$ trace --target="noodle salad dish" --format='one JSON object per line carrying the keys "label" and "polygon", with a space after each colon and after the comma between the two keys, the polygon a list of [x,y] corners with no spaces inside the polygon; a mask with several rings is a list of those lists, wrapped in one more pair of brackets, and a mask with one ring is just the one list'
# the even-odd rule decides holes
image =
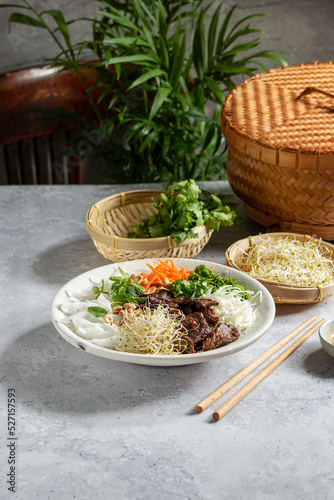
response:
{"label": "noodle salad dish", "polygon": [[[62,288],[53,301],[51,315],[54,324],[59,332],[74,345],[86,351],[88,344],[98,354],[108,357],[107,353],[123,354],[154,358],[196,358],[214,352],[220,353],[225,350],[233,352],[244,348],[263,334],[273,321],[275,310],[271,296],[261,284],[240,272],[221,265],[190,259],[150,259],[146,261],[135,261],[105,266],[97,269],[99,277],[94,272],[82,274],[84,287],[73,286],[74,279]],[[253,335],[247,340],[247,334],[253,330]],[[254,330],[255,324],[261,324],[261,328]]]}

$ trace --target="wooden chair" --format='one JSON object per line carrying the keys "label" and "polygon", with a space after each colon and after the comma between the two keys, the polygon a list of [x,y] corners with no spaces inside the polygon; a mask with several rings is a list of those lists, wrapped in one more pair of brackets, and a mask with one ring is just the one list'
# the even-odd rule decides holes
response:
{"label": "wooden chair", "polygon": [[62,155],[59,145],[59,126],[46,126],[41,131],[41,123],[30,121],[36,115],[28,109],[34,107],[49,107],[62,106],[67,109],[77,110],[78,115],[93,119],[93,112],[89,104],[87,95],[78,77],[70,71],[65,71],[61,73],[48,65],[15,71],[0,76],[0,184],[82,184],[80,156],[74,152],[67,157]]}

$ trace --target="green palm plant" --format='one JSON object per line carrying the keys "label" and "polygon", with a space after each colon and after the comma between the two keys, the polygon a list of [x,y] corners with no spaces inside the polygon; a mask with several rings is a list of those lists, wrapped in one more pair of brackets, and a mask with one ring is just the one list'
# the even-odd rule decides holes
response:
{"label": "green palm plant", "polygon": [[[46,30],[61,50],[50,62],[61,69],[74,71],[82,81],[96,115],[96,123],[88,125],[100,131],[101,141],[90,141],[95,154],[107,166],[108,180],[114,182],[135,181],[175,181],[192,178],[197,180],[225,178],[226,144],[221,134],[218,118],[225,94],[235,88],[234,78],[240,75],[249,76],[267,68],[259,59],[271,63],[287,64],[280,56],[269,50],[254,52],[264,34],[262,30],[249,26],[249,20],[263,14],[252,14],[231,25],[236,5],[225,12],[222,2],[199,0],[132,0],[128,2],[115,0],[92,0],[99,4],[98,17],[86,19],[92,24],[92,38],[73,45],[68,28],[75,21],[66,21],[60,10],[36,11],[27,0],[22,0],[22,5],[14,5],[22,10],[10,15],[9,22],[28,24]],[[67,125],[77,130],[75,138],[82,141],[82,128],[88,128],[87,124],[77,120],[73,113],[58,109],[42,113],[43,120],[63,120],[67,115]],[[97,76],[94,83],[88,87],[83,76],[93,70]],[[125,130],[123,143],[114,139],[116,130]],[[56,27],[50,27],[50,18]],[[90,136],[86,133],[85,138],[89,141]],[[117,171],[112,167],[117,163]],[[2,7],[14,6],[7,4]]]}

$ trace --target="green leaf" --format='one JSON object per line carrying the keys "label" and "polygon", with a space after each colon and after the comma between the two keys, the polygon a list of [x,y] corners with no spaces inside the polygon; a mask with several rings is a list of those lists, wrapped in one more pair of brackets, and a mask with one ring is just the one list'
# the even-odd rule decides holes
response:
{"label": "green leaf", "polygon": [[216,129],[217,136],[216,137],[216,143],[213,151],[213,155],[215,155],[220,147],[222,143],[223,136],[222,135],[221,127],[219,125]]}
{"label": "green leaf", "polygon": [[[196,111],[191,111],[188,113],[189,117],[190,117],[198,121],[202,121],[207,123],[209,124],[213,124],[212,119],[201,112],[194,110]],[[215,125],[219,126],[218,124]]]}
{"label": "green leaf", "polygon": [[116,73],[117,80],[118,79],[120,79],[121,75],[122,65],[119,63],[115,63],[114,65]]}
{"label": "green leaf", "polygon": [[137,86],[142,84],[151,79],[154,78],[161,76],[166,76],[166,72],[162,70],[158,69],[154,69],[145,73],[139,77],[128,87],[127,91],[128,91]]}
{"label": "green leaf", "polygon": [[153,101],[149,117],[149,122],[155,116],[170,94],[172,89],[169,87],[159,87],[156,94],[154,101]]}
{"label": "green leaf", "polygon": [[241,66],[238,66],[238,64],[228,65],[218,64],[214,66],[214,69],[219,71],[220,73],[235,74],[246,74],[250,76],[254,75],[253,70],[249,68]]}
{"label": "green leaf", "polygon": [[[247,20],[252,19],[258,17],[262,17],[266,15],[267,14],[251,14],[239,20],[233,27],[227,37],[225,41],[226,43],[227,39],[230,39],[236,30],[240,25],[245,23]],[[254,32],[255,31],[264,35],[267,36],[266,33],[261,30],[257,29],[253,30],[250,30],[250,32]],[[248,25],[243,29],[247,30],[249,29],[249,25]]]}
{"label": "green leaf", "polygon": [[170,78],[174,85],[174,89],[179,83],[180,77],[183,71],[186,51],[186,41],[187,43],[186,31],[183,36],[182,42],[180,47],[177,43],[175,43],[173,52],[172,57],[172,65],[170,73]]}
{"label": "green leaf", "polygon": [[[140,32],[140,28],[135,24],[128,19],[125,15],[121,15],[120,11],[116,11],[116,13],[109,12],[105,11],[97,11],[97,13],[102,15],[111,19],[116,23],[120,25],[136,32]],[[112,8],[109,4],[109,8],[112,12]]]}
{"label": "green leaf", "polygon": [[14,8],[18,8],[22,9],[31,10],[31,8],[27,6],[14,4],[0,4],[0,8],[9,8],[7,7]]}
{"label": "green leaf", "polygon": [[178,93],[176,97],[177,100],[181,107],[184,112],[189,111],[189,109],[193,107],[191,100],[190,99],[190,104],[189,102],[187,98],[186,98],[184,94]]}
{"label": "green leaf", "polygon": [[166,37],[160,36],[159,41],[159,47],[158,51],[160,58],[160,62],[161,66],[168,70],[170,66],[169,52],[168,48],[168,44],[165,38]]}
{"label": "green leaf", "polygon": [[[180,86],[183,92],[183,94],[190,108],[192,108],[193,107],[193,103],[191,99],[188,87],[183,76],[180,76],[179,80]],[[177,97],[180,98],[180,96]]]}
{"label": "green leaf", "polygon": [[171,140],[171,138],[166,132],[163,136],[162,149],[162,155],[164,159],[168,154],[169,149]]}
{"label": "green leaf", "polygon": [[134,64],[153,62],[151,63],[156,63],[156,59],[155,59],[151,56],[150,56],[143,54],[137,54],[139,55],[134,55],[112,57],[104,62],[103,61],[103,65],[112,65],[120,63],[122,64],[127,63],[136,63]]}
{"label": "green leaf", "polygon": [[218,23],[222,6],[222,4],[219,4],[212,18],[209,29],[208,38],[208,63],[209,65],[213,62],[214,58],[214,52],[216,40]]}
{"label": "green leaf", "polygon": [[193,96],[196,107],[204,113],[205,101],[205,97],[204,88],[203,84],[199,84],[192,90],[191,95]]}
{"label": "green leaf", "polygon": [[143,33],[146,37],[147,42],[152,52],[152,53],[157,54],[157,47],[156,47],[154,39],[151,32],[151,29],[148,23],[147,24],[146,16],[141,6],[141,2],[138,0],[132,0],[133,6],[141,22],[141,28]]}
{"label": "green leaf", "polygon": [[175,241],[177,244],[181,244],[187,237],[187,232],[183,230],[175,230],[171,232],[171,236]]}
{"label": "green leaf", "polygon": [[157,0],[158,9],[157,10],[158,15],[157,18],[157,25],[158,23],[160,33],[164,33],[163,34],[165,38],[167,34],[168,26],[166,21],[165,12],[162,3],[160,0]]}
{"label": "green leaf", "polygon": [[49,14],[50,14],[56,22],[59,29],[62,34],[65,41],[67,45],[72,50],[72,46],[68,30],[66,20],[65,22],[64,16],[62,12],[58,10],[49,10],[45,12]]}
{"label": "green leaf", "polygon": [[139,46],[149,47],[149,45],[147,41],[143,40],[138,37],[130,36],[125,36],[123,37],[117,37],[111,38],[107,37],[104,39],[105,43],[113,45],[120,45],[126,47],[132,46],[134,47],[138,45]]}
{"label": "green leaf", "polygon": [[234,5],[227,13],[219,31],[217,39],[216,48],[216,55],[219,56],[222,50],[222,48],[224,41],[227,28],[228,25],[232,15],[237,6],[238,5]]}
{"label": "green leaf", "polygon": [[149,3],[148,6],[145,2],[141,1],[141,6],[143,10],[147,17],[146,17],[148,24],[152,26],[156,26],[156,16],[157,10],[155,4],[153,4],[153,8],[154,10],[152,13],[152,8],[151,10]]}
{"label": "green leaf", "polygon": [[199,16],[196,27],[194,36],[193,45],[193,60],[196,71],[199,79],[202,80],[207,70],[208,59],[207,48],[206,36],[203,17],[203,10]]}
{"label": "green leaf", "polygon": [[19,23],[23,24],[37,27],[46,28],[46,25],[44,21],[37,19],[35,19],[31,17],[24,14],[16,13],[12,13],[9,18],[9,22]]}
{"label": "green leaf", "polygon": [[204,82],[216,98],[216,99],[221,105],[224,101],[224,95],[219,85],[216,80],[213,80],[213,79],[209,77],[205,77]]}
{"label": "green leaf", "polygon": [[139,305],[145,302],[146,300],[146,296],[139,297],[141,296],[133,297],[132,296],[122,292],[117,294],[112,297],[111,307],[113,308],[118,306],[122,306],[126,303],[133,303]]}
{"label": "green leaf", "polygon": [[121,277],[115,276],[117,277],[110,277],[109,279],[112,281],[118,281],[116,280],[122,281],[122,279],[127,280],[130,278],[129,274],[123,270],[123,269],[119,267],[118,270],[120,273]]}
{"label": "green leaf", "polygon": [[105,293],[104,288],[104,281],[102,278],[101,288],[100,288],[97,286],[93,286],[93,293],[97,296],[95,297],[96,299],[102,294],[100,293]]}
{"label": "green leaf", "polygon": [[203,151],[208,147],[212,140],[216,132],[215,127],[209,127],[209,128],[206,135],[203,146]]}
{"label": "green leaf", "polygon": [[160,133],[160,131],[158,130],[152,130],[154,131],[149,134],[148,134],[146,138],[141,145],[139,150],[139,154],[140,154],[148,147],[159,137]]}
{"label": "green leaf", "polygon": [[140,303],[141,297],[144,291],[143,287],[136,283],[133,278],[130,277],[128,273],[124,272],[119,266],[118,270],[121,276],[112,276],[109,278],[112,282],[111,289],[108,296],[112,303],[111,306],[113,307],[116,305],[122,305],[127,302]]}
{"label": "green leaf", "polygon": [[98,306],[89,306],[87,310],[89,313],[98,318],[100,317],[104,317],[107,313],[108,315],[108,311],[102,307]]}
{"label": "green leaf", "polygon": [[227,225],[233,225],[236,216],[233,205],[225,203],[217,196],[209,194],[201,195],[201,191],[193,179],[189,179],[175,184],[170,187],[167,193],[162,193],[158,199],[154,201],[154,206],[157,210],[155,214],[147,219],[143,220],[128,237],[136,237],[138,238],[166,236],[171,235],[174,240],[178,243],[182,243],[186,237],[193,238],[197,238],[196,227],[203,224],[209,224],[212,228],[217,229]]}
{"label": "green leaf", "polygon": [[229,287],[228,291],[233,292],[238,294],[242,300],[248,300],[251,296],[248,289],[238,284],[237,279],[221,276],[219,272],[215,273],[210,269],[206,268],[205,265],[198,265],[189,275],[188,280],[181,279],[169,284],[168,289],[176,296],[182,296],[186,299],[193,297],[198,298],[202,296],[210,290],[213,292],[224,286]]}
{"label": "green leaf", "polygon": [[225,59],[245,51],[250,50],[256,47],[261,42],[258,40],[243,44],[238,44],[234,45],[232,49],[223,53],[223,58]]}
{"label": "green leaf", "polygon": [[[258,33],[262,35],[266,35],[262,30],[254,29],[250,29],[248,26],[244,28],[235,33],[234,35],[227,38],[226,39],[221,49],[222,53],[224,51],[237,40],[242,37],[244,36],[248,36],[253,33]],[[255,46],[259,43],[257,43],[258,38],[257,40],[252,42]]]}
{"label": "green leaf", "polygon": [[283,66],[287,66],[288,64],[285,60],[276,54],[275,54],[271,51],[262,51],[251,55],[251,57],[250,62],[259,64],[260,63],[253,58],[256,58],[261,57],[276,61],[283,65]]}
{"label": "green leaf", "polygon": [[129,129],[126,133],[126,139],[132,141],[130,140],[134,137],[139,140],[140,140],[148,134],[153,127],[153,123],[147,123],[147,121],[140,120],[139,119],[137,123],[131,123],[131,125]]}

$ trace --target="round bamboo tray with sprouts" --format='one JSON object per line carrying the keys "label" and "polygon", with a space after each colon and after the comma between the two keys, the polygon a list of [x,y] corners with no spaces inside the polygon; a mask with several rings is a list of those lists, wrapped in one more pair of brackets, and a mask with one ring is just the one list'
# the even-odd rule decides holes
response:
{"label": "round bamboo tray with sprouts", "polygon": [[259,281],[268,289],[276,303],[304,304],[318,302],[334,294],[334,245],[316,238],[306,235],[287,233],[271,233],[253,236],[237,241],[227,249],[225,256],[226,265],[245,272]]}

